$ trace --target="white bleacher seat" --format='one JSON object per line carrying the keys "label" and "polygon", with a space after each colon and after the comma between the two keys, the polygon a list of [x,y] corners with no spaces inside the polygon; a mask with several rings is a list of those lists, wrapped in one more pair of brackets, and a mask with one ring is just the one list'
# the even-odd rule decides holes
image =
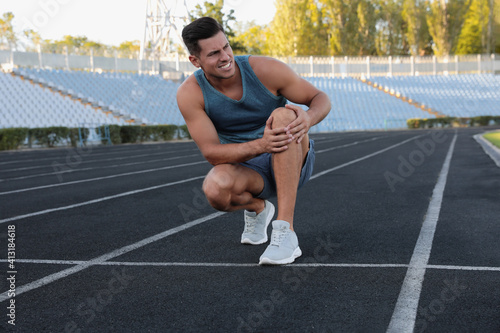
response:
{"label": "white bleacher seat", "polygon": [[[108,123],[125,124],[125,120],[115,118],[121,115],[128,114],[148,124],[173,124],[180,125],[185,123],[176,104],[176,92],[179,84],[156,76],[121,73],[90,73],[73,71],[26,69],[21,69],[14,72],[41,84],[71,95],[73,99],[52,93],[50,89],[41,87],[7,74],[0,74],[0,96],[3,106],[0,110],[0,115],[5,115],[0,126],[4,127],[13,123],[26,123],[35,128],[36,122],[54,124],[61,119],[72,124],[85,123]],[[418,117],[432,117],[431,115],[397,98],[353,78],[325,78],[307,78],[307,80],[326,93],[332,101],[332,110],[325,120],[311,130],[318,131],[360,129],[406,128],[406,119]],[[500,97],[500,79],[494,75],[476,75],[425,76],[409,77],[372,77],[371,80],[394,94],[399,93],[444,114],[454,116],[500,115],[498,104]],[[89,102],[105,111],[112,111],[109,115],[81,103]],[[37,113],[43,113],[43,117],[36,117]]]}

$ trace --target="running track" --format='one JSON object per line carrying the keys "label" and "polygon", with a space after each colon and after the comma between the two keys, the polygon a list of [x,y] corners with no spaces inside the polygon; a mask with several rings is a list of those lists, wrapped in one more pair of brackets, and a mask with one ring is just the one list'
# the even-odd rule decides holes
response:
{"label": "running track", "polygon": [[[10,281],[2,277],[1,328],[22,332],[500,332],[500,169],[472,137],[484,128],[452,130],[330,133],[314,135],[317,154],[314,174],[310,182],[299,192],[295,225],[303,255],[294,264],[278,267],[260,267],[257,262],[266,245],[246,246],[239,243],[243,225],[243,213],[218,213],[208,205],[200,190],[203,178],[210,168],[192,142],[8,152],[0,153],[0,202],[1,276],[10,276],[7,260],[9,226],[15,226],[15,297],[8,296]],[[15,326],[8,324],[11,300],[15,301]]]}

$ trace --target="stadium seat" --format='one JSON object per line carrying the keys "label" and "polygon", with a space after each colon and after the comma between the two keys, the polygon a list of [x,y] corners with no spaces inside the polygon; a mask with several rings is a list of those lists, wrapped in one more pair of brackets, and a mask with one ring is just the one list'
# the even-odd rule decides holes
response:
{"label": "stadium seat", "polygon": [[[78,127],[86,123],[93,122],[95,113],[93,110],[86,108],[83,104],[72,99],[70,97],[55,93],[49,89],[16,76],[0,72],[0,100],[2,100],[2,106],[0,110],[1,121],[0,128],[19,127],[27,127],[31,128],[38,127],[60,126],[73,127]],[[104,124],[124,124],[124,122],[111,117],[106,117],[99,123]],[[26,69],[22,71],[27,74],[31,71]],[[38,78],[34,73],[34,77]]]}
{"label": "stadium seat", "polygon": [[[0,99],[4,102],[0,105],[1,127],[25,126],[29,127],[52,126],[65,126],[76,127],[86,124],[100,125],[105,124],[128,124],[127,120],[133,119],[146,124],[168,124],[183,125],[184,121],[177,106],[176,93],[180,84],[157,76],[123,73],[92,73],[77,71],[24,68],[14,70],[15,76],[0,73]],[[416,106],[425,105],[424,109],[431,109],[450,116],[469,117],[481,115],[500,115],[498,104],[500,97],[500,77],[492,74],[474,75],[372,77],[369,83],[349,77],[339,77],[333,78],[319,77],[305,78],[312,84],[327,94],[332,102],[332,110],[325,120],[312,128],[311,132],[406,128],[406,120],[410,118],[435,117]],[[414,106],[404,101],[410,99],[419,103]]]}
{"label": "stadium seat", "polygon": [[463,74],[459,75],[413,76],[387,77],[375,77],[371,80],[380,85],[386,86],[394,90],[447,116],[460,117],[470,117],[486,115],[500,115],[500,108],[496,105],[500,98],[500,87],[498,76],[491,74]]}

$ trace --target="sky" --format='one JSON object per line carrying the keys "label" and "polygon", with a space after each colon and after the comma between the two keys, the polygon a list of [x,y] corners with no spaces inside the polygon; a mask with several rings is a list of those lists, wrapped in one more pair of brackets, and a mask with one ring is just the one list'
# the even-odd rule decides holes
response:
{"label": "sky", "polygon": [[[6,12],[12,12],[14,16],[14,29],[19,33],[27,29],[32,29],[39,32],[43,39],[49,39],[56,40],[61,39],[64,35],[85,36],[94,41],[110,45],[119,45],[122,41],[142,40],[144,33],[145,25],[147,0],[0,0],[0,15]],[[275,11],[274,0],[225,0],[224,12],[234,8],[234,15],[239,23],[255,20],[257,24],[267,24],[273,19]],[[177,2],[176,15],[183,15],[183,0],[164,0],[172,9]],[[196,4],[202,4],[204,0],[186,0],[186,4],[189,10],[193,10]]]}

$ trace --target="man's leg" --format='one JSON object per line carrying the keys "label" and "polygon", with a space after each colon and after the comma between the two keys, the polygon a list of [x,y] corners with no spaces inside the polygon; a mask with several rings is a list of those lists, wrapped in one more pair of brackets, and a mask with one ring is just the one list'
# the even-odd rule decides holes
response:
{"label": "man's leg", "polygon": [[264,181],[259,173],[249,168],[236,164],[222,164],[214,167],[207,175],[203,184],[203,190],[209,202],[215,209],[228,212],[245,209],[247,211],[259,213],[263,210],[265,205],[264,200],[256,197],[264,188]]}
{"label": "man's leg", "polygon": [[258,172],[246,167],[236,164],[225,164],[215,166],[209,173],[205,179],[203,189],[208,200],[211,205],[218,210],[231,212],[232,211],[244,209],[245,228],[241,236],[241,243],[256,245],[264,243],[268,241],[267,228],[273,217],[275,212],[274,205],[268,201],[255,197],[264,190],[264,181],[262,177]]}
{"label": "man's leg", "polygon": [[[290,229],[293,230],[293,220],[298,186],[301,172],[309,147],[309,139],[307,133],[299,145],[295,140],[288,145],[288,149],[280,153],[274,154],[272,159],[277,191],[278,211],[277,219],[285,221],[290,224]],[[272,128],[281,128],[285,127],[295,119],[296,115],[294,111],[286,108],[278,108],[273,113],[273,119]]]}
{"label": "man's leg", "polygon": [[[294,262],[296,258],[301,256],[302,252],[299,246],[297,235],[293,230],[293,219],[298,187],[301,171],[309,149],[309,138],[306,134],[299,145],[295,139],[290,143],[287,150],[272,155],[273,168],[276,185],[278,204],[278,213],[277,220],[272,222],[273,229],[270,243],[259,259],[259,264],[263,265],[268,264],[275,265],[288,264]],[[286,108],[278,108],[273,113],[273,119],[272,128],[282,128],[288,126],[292,121],[296,119],[296,115],[294,111]]]}

